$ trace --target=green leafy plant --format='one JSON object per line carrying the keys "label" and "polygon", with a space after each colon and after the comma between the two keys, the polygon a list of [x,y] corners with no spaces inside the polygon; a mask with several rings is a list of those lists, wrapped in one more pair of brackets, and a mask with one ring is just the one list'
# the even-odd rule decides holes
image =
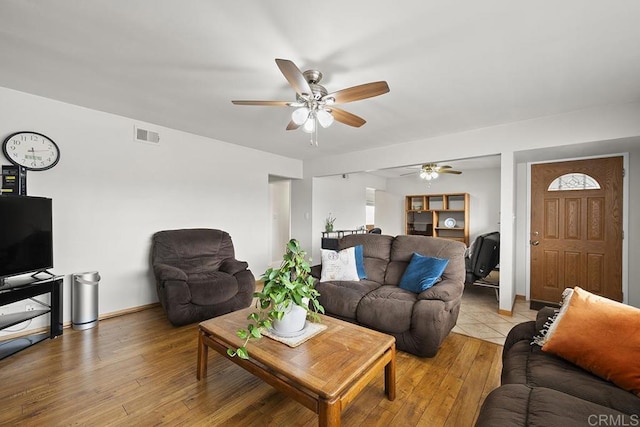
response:
{"label": "green leafy plant", "polygon": [[[232,357],[237,356],[244,359],[248,359],[249,355],[246,347],[249,340],[262,338],[262,330],[271,328],[273,320],[281,320],[289,307],[294,304],[306,309],[308,320],[318,322],[320,319],[318,313],[324,313],[324,309],[317,299],[320,294],[315,288],[314,279],[311,275],[311,267],[306,258],[306,253],[300,246],[299,242],[294,238],[288,242],[281,266],[276,269],[268,268],[261,278],[263,285],[262,290],[252,295],[257,299],[256,304],[257,312],[252,312],[248,317],[249,323],[245,329],[239,329],[236,333],[238,337],[245,340],[243,345],[236,349],[228,348],[227,353]],[[306,304],[304,300],[309,300]]]}
{"label": "green leafy plant", "polygon": [[334,216],[333,218],[330,212],[329,214],[325,220],[325,231],[329,232],[332,231],[333,231],[334,225],[334,223],[336,219]]}

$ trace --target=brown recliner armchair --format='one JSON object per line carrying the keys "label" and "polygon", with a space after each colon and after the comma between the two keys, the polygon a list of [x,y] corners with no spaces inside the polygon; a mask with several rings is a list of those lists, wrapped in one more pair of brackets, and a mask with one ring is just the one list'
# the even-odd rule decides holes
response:
{"label": "brown recliner armchair", "polygon": [[179,326],[200,321],[248,307],[251,303],[255,289],[255,279],[246,262],[236,260],[232,240],[229,234],[221,230],[209,229],[181,229],[156,232],[153,236],[152,255],[151,260],[156,282],[158,296],[170,322],[175,326]]}

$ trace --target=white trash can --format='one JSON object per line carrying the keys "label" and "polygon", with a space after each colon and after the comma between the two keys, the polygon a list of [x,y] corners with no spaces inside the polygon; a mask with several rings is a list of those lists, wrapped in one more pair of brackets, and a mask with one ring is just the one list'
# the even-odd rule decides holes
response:
{"label": "white trash can", "polygon": [[73,274],[72,293],[72,305],[71,309],[72,323],[72,328],[78,330],[90,329],[96,326],[98,322],[98,285],[101,277],[97,271]]}

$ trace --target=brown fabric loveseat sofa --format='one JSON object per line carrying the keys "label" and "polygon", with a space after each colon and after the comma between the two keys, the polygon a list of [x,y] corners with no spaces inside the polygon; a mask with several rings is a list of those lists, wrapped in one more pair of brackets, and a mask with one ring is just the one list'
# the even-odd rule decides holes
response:
{"label": "brown fabric loveseat sofa", "polygon": [[[316,287],[320,294],[319,300],[328,315],[355,323],[395,336],[398,349],[423,357],[433,357],[441,344],[457,322],[465,280],[464,244],[451,240],[421,236],[393,236],[373,234],[347,235],[338,241],[339,250],[359,245],[363,245],[364,267],[368,278],[358,281],[335,281],[317,282]],[[411,259],[414,252],[424,256],[450,259],[440,281],[427,290],[417,294],[398,287],[401,278]],[[320,279],[320,266],[315,266],[311,274]]]}
{"label": "brown fabric loveseat sofa", "polygon": [[515,326],[508,335],[503,349],[503,367],[500,387],[492,391],[486,398],[475,427],[518,427],[623,426],[640,426],[640,398],[628,391],[585,370],[562,358],[541,350],[540,346],[531,344],[534,338],[542,329],[545,322],[555,313],[552,308],[545,308],[539,311],[536,321],[525,322]]}

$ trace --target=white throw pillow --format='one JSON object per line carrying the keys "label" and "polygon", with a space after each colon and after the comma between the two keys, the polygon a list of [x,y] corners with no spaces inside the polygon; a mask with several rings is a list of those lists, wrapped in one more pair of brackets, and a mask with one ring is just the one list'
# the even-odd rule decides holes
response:
{"label": "white throw pillow", "polygon": [[354,247],[351,247],[338,252],[331,250],[327,250],[323,249],[321,257],[322,259],[321,282],[330,281],[358,281],[360,280],[358,275]]}

